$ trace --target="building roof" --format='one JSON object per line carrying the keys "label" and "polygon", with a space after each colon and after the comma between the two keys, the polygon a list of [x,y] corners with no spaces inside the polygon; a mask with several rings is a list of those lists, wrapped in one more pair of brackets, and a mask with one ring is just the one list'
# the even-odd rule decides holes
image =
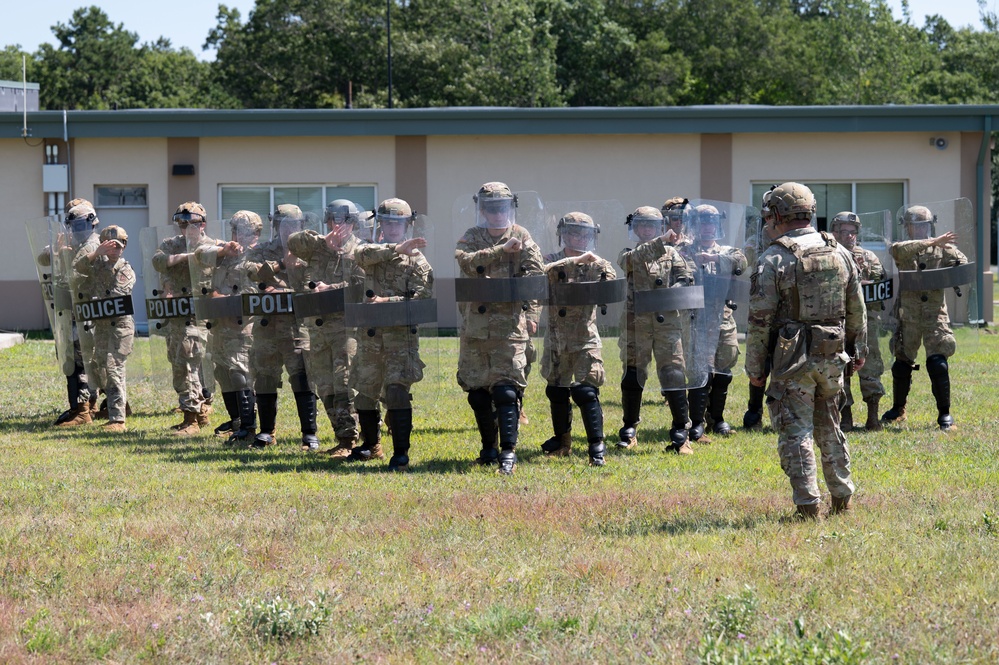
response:
{"label": "building roof", "polygon": [[[759,106],[735,105],[680,107],[471,108],[255,110],[151,109],[108,111],[65,111],[66,130],[69,138],[302,136],[513,135],[763,133],[960,131],[965,132],[991,131],[999,114],[999,105],[825,106]],[[32,138],[62,138],[64,134],[64,111],[40,111],[27,114]],[[21,113],[0,113],[0,137],[20,138],[23,119]]]}

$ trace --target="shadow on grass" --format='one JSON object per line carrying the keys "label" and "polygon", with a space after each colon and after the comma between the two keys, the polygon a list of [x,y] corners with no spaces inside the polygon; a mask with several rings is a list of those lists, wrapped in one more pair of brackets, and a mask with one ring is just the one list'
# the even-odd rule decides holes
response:
{"label": "shadow on grass", "polygon": [[758,529],[761,525],[773,522],[778,518],[767,514],[741,516],[733,519],[709,514],[683,514],[670,518],[665,521],[649,516],[627,521],[601,523],[591,530],[602,535],[620,537],[646,536],[663,534],[672,536],[696,533],[708,533],[722,531]]}
{"label": "shadow on grass", "polygon": [[58,417],[60,413],[54,413],[50,414],[25,416],[24,415],[10,416],[6,416],[0,419],[0,435],[4,434],[19,433],[35,433],[47,430],[60,431],[70,431],[71,428],[58,428],[54,426],[54,422]]}

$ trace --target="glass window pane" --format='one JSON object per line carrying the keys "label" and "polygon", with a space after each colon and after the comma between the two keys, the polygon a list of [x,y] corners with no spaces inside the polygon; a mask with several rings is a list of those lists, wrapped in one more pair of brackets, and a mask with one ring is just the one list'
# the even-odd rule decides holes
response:
{"label": "glass window pane", "polygon": [[274,187],[274,202],[275,210],[279,205],[286,204],[291,204],[299,206],[303,212],[309,212],[322,213],[323,209],[323,201],[322,199],[323,191],[321,187]]}
{"label": "glass window pane", "polygon": [[338,199],[347,199],[353,202],[360,207],[366,210],[373,210],[376,204],[375,197],[375,187],[370,185],[345,185],[341,186],[332,186],[326,187],[326,200],[327,204],[332,201]]}
{"label": "glass window pane", "polygon": [[148,207],[147,200],[147,188],[143,186],[98,186],[96,190],[96,207],[101,208],[128,207]]}
{"label": "glass window pane", "polygon": [[247,210],[255,212],[260,215],[265,224],[270,210],[270,187],[221,187],[222,219],[228,219],[236,212],[240,210]]}
{"label": "glass window pane", "polygon": [[827,230],[827,220],[831,219],[838,212],[851,209],[852,203],[852,187],[850,183],[834,183],[830,184],[806,183],[813,193],[816,199],[816,213],[817,229],[822,230]]}
{"label": "glass window pane", "polygon": [[857,195],[857,213],[874,212],[886,209],[894,214],[904,203],[904,184],[900,182],[892,183],[858,183],[856,187]]}

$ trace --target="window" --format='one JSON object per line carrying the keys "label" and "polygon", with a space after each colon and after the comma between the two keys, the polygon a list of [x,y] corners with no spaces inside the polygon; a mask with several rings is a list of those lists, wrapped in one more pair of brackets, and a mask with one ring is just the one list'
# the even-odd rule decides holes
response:
{"label": "window", "polygon": [[297,205],[305,212],[314,212],[321,216],[328,202],[341,198],[346,198],[354,202],[360,207],[370,210],[375,207],[376,187],[372,185],[338,184],[340,185],[257,185],[249,186],[227,185],[219,187],[220,210],[222,219],[227,219],[239,210],[248,210],[258,213],[264,222],[264,229],[262,237],[268,237],[270,233],[269,214],[275,210],[278,205],[287,204]]}
{"label": "window", "polygon": [[147,208],[147,188],[143,186],[96,186],[95,208]]}
{"label": "window", "polygon": [[[822,183],[804,182],[812,191],[816,199],[816,211],[817,225],[820,230],[827,230],[827,221],[841,211],[847,210],[860,214],[887,209],[893,214],[905,203],[905,185],[901,182],[870,182]],[[753,183],[752,188],[752,204],[759,207],[763,194],[770,189],[771,184]]]}

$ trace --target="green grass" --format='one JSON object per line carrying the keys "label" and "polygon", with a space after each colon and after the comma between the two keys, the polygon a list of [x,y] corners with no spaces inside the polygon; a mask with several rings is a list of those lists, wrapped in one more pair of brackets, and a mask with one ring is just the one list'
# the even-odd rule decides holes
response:
{"label": "green grass", "polygon": [[[682,457],[663,453],[669,416],[654,391],[647,392],[637,451],[610,451],[606,468],[589,469],[577,413],[573,457],[547,460],[536,451],[550,431],[541,377],[532,373],[516,476],[506,479],[471,463],[479,448],[470,408],[454,382],[455,340],[440,339],[440,366],[417,389],[412,471],[390,475],[384,462],[350,467],[299,452],[291,394],[282,392],[278,447],[264,452],[226,449],[211,435],[181,440],[167,435],[173,398],[147,381],[132,383],[130,432],[111,436],[92,426],[68,431],[49,426],[66,401],[50,342],[34,340],[0,354],[0,662],[471,662],[988,663],[999,659],[997,459],[994,381],[999,339],[983,333],[974,344],[959,330],[959,355],[951,362],[958,432],[939,433],[925,371],[916,373],[908,423],[900,429],[849,435],[858,490],[852,513],[812,524],[790,522],[790,489],[777,461],[774,433],[739,433]],[[621,414],[615,344],[606,342],[608,384],[602,392],[609,435],[616,434]],[[727,416],[740,423],[748,391],[742,375],[734,383]],[[133,366],[149,365],[140,339]],[[320,423],[324,445],[330,442],[329,422]]]}

